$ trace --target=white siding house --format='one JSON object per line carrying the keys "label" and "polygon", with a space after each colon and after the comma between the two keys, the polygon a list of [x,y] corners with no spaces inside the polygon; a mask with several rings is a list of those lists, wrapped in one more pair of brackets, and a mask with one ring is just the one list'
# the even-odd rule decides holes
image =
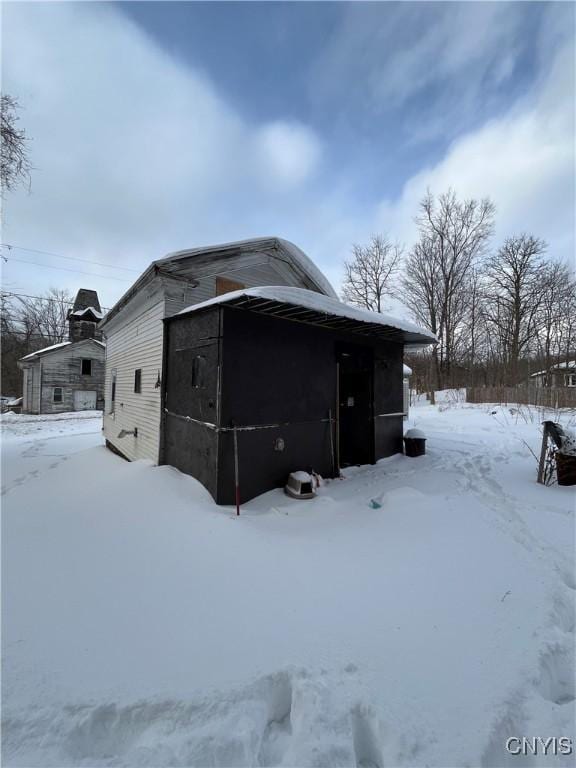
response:
{"label": "white siding house", "polygon": [[324,276],[296,246],[278,238],[261,238],[252,240],[179,252],[153,263],[110,311],[100,324],[106,343],[104,433],[108,446],[132,460],[147,459],[158,462],[160,444],[164,319],[189,306],[241,287],[276,285],[299,287],[336,297],[334,290]]}
{"label": "white siding house", "polygon": [[36,351],[25,356],[17,362],[23,373],[23,391],[22,412],[34,414],[57,413],[77,410],[102,409],[104,404],[104,344],[99,340],[100,336],[96,326],[103,316],[96,291],[88,289],[79,289],[73,305],[67,314],[68,330],[68,340]]}
{"label": "white siding house", "polygon": [[21,359],[18,364],[23,371],[23,393],[22,412],[32,414],[58,413],[79,410],[103,409],[104,359],[105,355],[104,344],[96,339],[87,339],[79,342],[65,342],[42,349],[28,355]]}

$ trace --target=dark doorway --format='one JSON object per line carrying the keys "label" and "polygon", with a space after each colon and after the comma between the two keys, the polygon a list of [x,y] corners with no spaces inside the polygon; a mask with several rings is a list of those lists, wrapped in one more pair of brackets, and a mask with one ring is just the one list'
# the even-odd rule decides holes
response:
{"label": "dark doorway", "polygon": [[373,390],[373,349],[348,345],[337,349],[338,370],[339,460],[341,467],[353,465],[373,463],[374,457],[372,412]]}

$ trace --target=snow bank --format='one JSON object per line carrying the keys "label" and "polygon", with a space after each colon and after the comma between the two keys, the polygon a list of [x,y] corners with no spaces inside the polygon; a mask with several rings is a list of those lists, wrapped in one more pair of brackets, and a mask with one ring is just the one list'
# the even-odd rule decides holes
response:
{"label": "snow bank", "polygon": [[[429,406],[413,408],[408,425],[426,431],[428,447],[417,468],[401,454],[371,466],[344,470],[344,478],[325,483],[314,500],[299,502],[275,490],[244,506],[238,519],[229,508],[216,507],[200,484],[172,468],[125,462],[102,447],[100,433],[76,435],[74,420],[58,422],[67,432],[57,437],[45,432],[3,445],[3,621],[3,763],[12,766],[248,766],[259,765],[338,766],[507,765],[504,741],[511,734],[573,735],[574,691],[571,667],[574,639],[573,491],[536,485],[537,464],[529,451],[540,442],[540,424],[520,422],[516,433],[481,407],[466,405],[445,410]],[[569,765],[568,758],[547,758],[546,765]]]}

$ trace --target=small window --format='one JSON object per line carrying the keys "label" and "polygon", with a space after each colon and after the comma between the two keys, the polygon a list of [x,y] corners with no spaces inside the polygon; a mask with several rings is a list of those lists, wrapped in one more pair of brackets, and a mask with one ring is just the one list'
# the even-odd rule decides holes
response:
{"label": "small window", "polygon": [[565,375],[565,386],[570,387],[576,387],[576,373],[572,374],[569,374]]}
{"label": "small window", "polygon": [[62,403],[63,401],[63,388],[61,387],[54,387],[53,390],[53,402],[56,403]]}
{"label": "small window", "polygon": [[81,375],[90,376],[92,375],[92,359],[81,359]]}
{"label": "small window", "polygon": [[141,393],[141,373],[142,373],[141,369],[136,369],[135,371],[134,382],[134,392],[137,393]]}
{"label": "small window", "polygon": [[112,369],[111,376],[111,390],[110,407],[109,412],[114,414],[115,408],[116,386],[116,381],[117,373],[116,369]]}
{"label": "small window", "polygon": [[192,371],[191,382],[192,388],[204,388],[205,384],[205,365],[206,361],[204,357],[200,356],[196,356],[192,362]]}

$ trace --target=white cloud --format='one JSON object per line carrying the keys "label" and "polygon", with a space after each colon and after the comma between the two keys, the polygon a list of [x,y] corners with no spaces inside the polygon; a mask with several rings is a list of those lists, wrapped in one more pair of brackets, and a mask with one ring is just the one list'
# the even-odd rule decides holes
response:
{"label": "white cloud", "polygon": [[321,149],[319,141],[311,130],[299,124],[279,121],[262,126],[257,137],[258,149],[264,168],[270,171],[274,180],[280,180],[290,185],[299,184],[306,180],[314,170],[320,159]]}
{"label": "white cloud", "polygon": [[[209,79],[178,64],[112,5],[86,3],[22,3],[4,8],[4,88],[18,97],[23,107],[21,118],[31,140],[32,194],[22,190],[8,198],[5,210],[4,240],[34,248],[143,269],[153,259],[178,248],[263,234],[274,234],[270,213],[282,207],[286,215],[279,234],[290,237],[290,211],[304,211],[302,188],[316,168],[321,152],[320,140],[304,124],[288,122],[252,125],[225,102]],[[50,283],[77,286],[84,277],[19,267],[16,282],[9,264],[4,277],[20,291],[50,274]],[[101,281],[110,303],[123,285]],[[82,265],[53,261],[63,267],[83,269]],[[22,253],[17,257],[40,261],[40,256]]]}
{"label": "white cloud", "polygon": [[[352,242],[366,240],[373,231],[385,231],[411,245],[415,235],[413,217],[426,187],[440,193],[451,186],[461,195],[491,195],[498,207],[498,238],[525,228],[550,241],[552,253],[568,257],[574,249],[573,49],[562,47],[535,92],[501,116],[454,142],[441,161],[406,180],[400,197],[371,204],[360,198],[352,180],[333,171],[327,180],[330,152],[310,128],[289,118],[253,125],[226,102],[207,78],[178,64],[112,5],[87,3],[11,3],[4,6],[4,87],[19,98],[23,106],[22,121],[32,138],[32,194],[21,191],[6,200],[4,241],[143,270],[151,260],[178,248],[275,233],[297,242],[337,284]],[[8,263],[3,275],[10,288],[33,293],[50,285],[96,287],[108,307],[129,284]],[[541,53],[549,56],[560,35],[550,21]],[[442,66],[456,68],[466,52],[461,40]],[[53,260],[58,266],[91,270],[76,263]],[[20,252],[16,256],[39,262],[44,258]],[[405,72],[421,72],[409,65]]]}
{"label": "white cloud", "polygon": [[528,12],[516,3],[453,3],[353,3],[348,5],[339,25],[320,54],[311,82],[314,98],[325,104],[354,104],[357,111],[369,110],[375,120],[389,120],[400,126],[404,140],[409,143],[456,136],[464,127],[468,127],[498,100],[501,86],[514,71],[521,48],[527,44],[528,14],[532,20],[539,11],[536,6]]}
{"label": "white cloud", "polygon": [[574,219],[575,213],[574,172],[574,48],[567,43],[558,51],[546,76],[532,96],[513,106],[506,115],[488,122],[481,128],[455,141],[441,161],[433,167],[423,170],[406,182],[399,200],[382,202],[378,215],[381,227],[393,228],[398,235],[410,242],[414,236],[413,218],[419,202],[428,188],[435,193],[441,193],[451,187],[462,197],[490,197],[497,206],[496,242],[515,232],[528,231],[547,240],[551,246],[550,253],[566,260],[574,260]]}

